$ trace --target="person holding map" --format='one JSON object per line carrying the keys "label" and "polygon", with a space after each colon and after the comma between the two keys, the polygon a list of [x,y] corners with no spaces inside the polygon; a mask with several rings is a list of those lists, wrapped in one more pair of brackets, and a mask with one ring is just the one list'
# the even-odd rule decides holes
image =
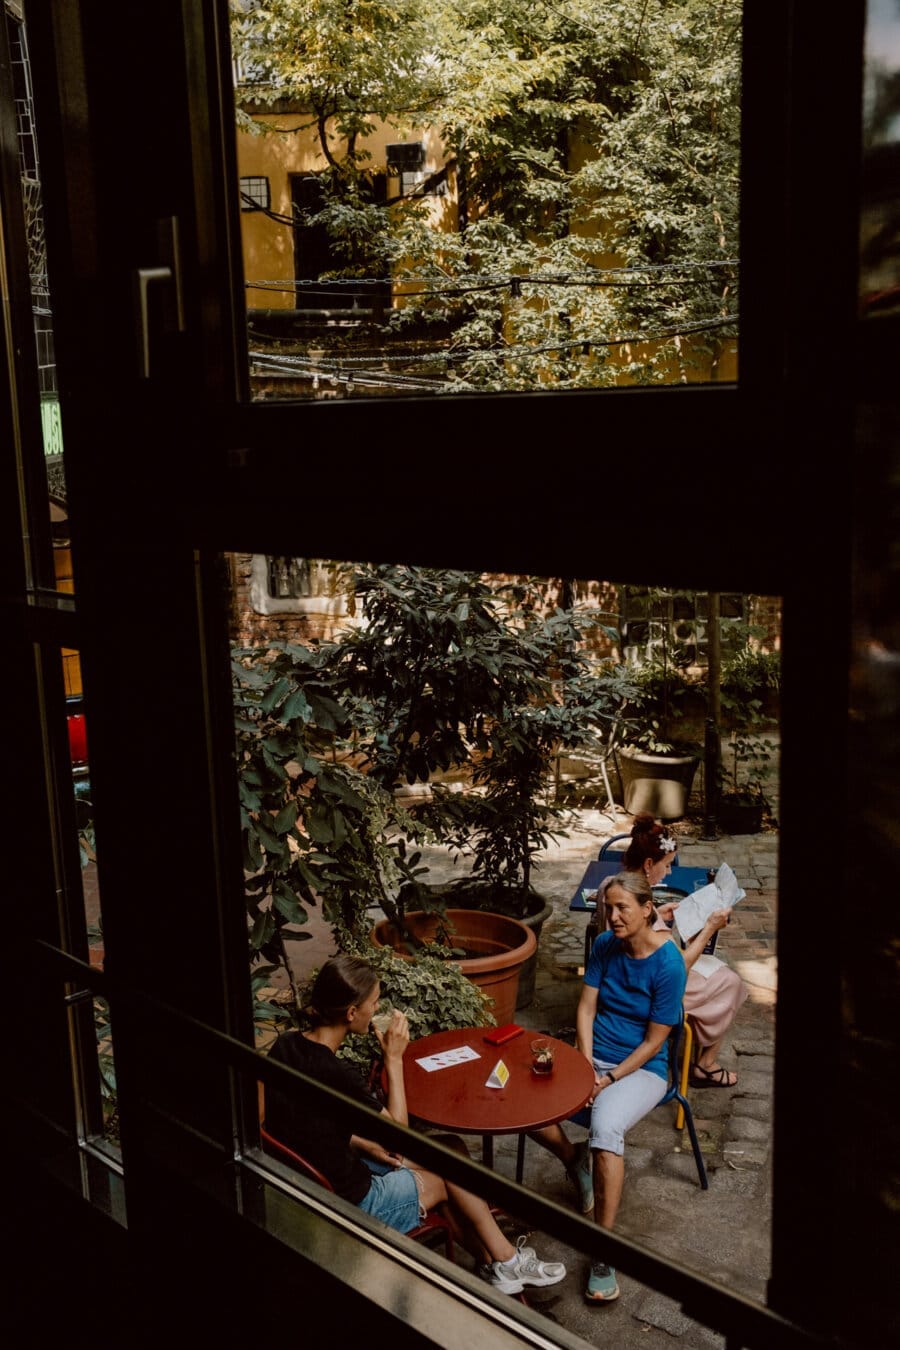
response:
{"label": "person holding map", "polygon": [[[738,1084],[737,1075],[723,1067],[717,1060],[721,1043],[737,1012],[749,995],[738,973],[716,958],[703,955],[705,948],[714,934],[730,922],[730,908],[715,908],[704,918],[703,926],[687,939],[682,953],[688,972],[684,1003],[685,1011],[691,1018],[699,1048],[691,1075],[691,1085],[696,1088],[733,1088]],[[652,887],[660,885],[670,872],[677,845],[676,839],[649,813],[638,813],[634,819],[630,843],[623,855],[623,869],[642,873]],[[666,903],[657,907],[658,927],[667,926],[674,920],[677,928],[678,903]]]}
{"label": "person holding map", "polygon": [[[336,1193],[401,1233],[414,1229],[431,1209],[444,1205],[462,1242],[476,1259],[485,1278],[501,1293],[518,1294],[527,1286],[553,1286],[566,1276],[566,1266],[558,1262],[542,1262],[521,1236],[514,1247],[499,1228],[485,1200],[355,1133],[320,1101],[312,1102],[300,1082],[285,1088],[266,1087],[263,1104],[265,1129],[275,1138],[307,1159],[328,1179]],[[363,959],[341,954],[326,961],[314,982],[309,1010],[312,1029],[282,1033],[269,1053],[270,1057],[338,1091],[362,1105],[405,1126],[408,1121],[402,1057],[410,1041],[407,1014],[396,1008],[385,1031],[373,1019],[380,996],[380,983],[374,968]],[[351,1066],[336,1057],[343,1040],[351,1032],[363,1034],[371,1028],[382,1047],[387,1083],[387,1105],[383,1107]],[[461,1139],[442,1140],[466,1153]]]}

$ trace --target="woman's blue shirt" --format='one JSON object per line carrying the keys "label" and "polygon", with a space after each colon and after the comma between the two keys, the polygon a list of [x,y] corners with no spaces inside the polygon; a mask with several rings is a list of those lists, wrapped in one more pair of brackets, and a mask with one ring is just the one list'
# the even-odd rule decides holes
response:
{"label": "woman's blue shirt", "polygon": [[[636,959],[627,955],[621,941],[610,932],[603,932],[594,942],[584,978],[584,984],[598,989],[597,1011],[593,1028],[593,1053],[595,1058],[614,1065],[625,1059],[643,1040],[648,1023],[654,1022],[669,1026],[675,1025],[680,1017],[687,976],[684,960],[674,941],[666,940],[646,958]],[[666,1044],[642,1067],[664,1078],[668,1077]]]}

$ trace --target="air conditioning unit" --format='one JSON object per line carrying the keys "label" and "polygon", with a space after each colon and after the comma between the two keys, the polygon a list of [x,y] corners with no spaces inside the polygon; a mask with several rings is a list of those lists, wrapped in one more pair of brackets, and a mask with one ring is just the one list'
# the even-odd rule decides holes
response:
{"label": "air conditioning unit", "polygon": [[425,162],[425,147],[423,142],[403,142],[386,144],[386,155],[388,170],[393,169],[396,173],[411,172],[421,169]]}

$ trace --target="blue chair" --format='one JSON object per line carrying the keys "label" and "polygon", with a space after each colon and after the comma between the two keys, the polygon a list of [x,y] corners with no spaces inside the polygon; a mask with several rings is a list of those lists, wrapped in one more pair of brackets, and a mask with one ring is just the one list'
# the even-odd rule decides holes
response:
{"label": "blue chair", "polygon": [[[630,832],[615,834],[603,844],[598,853],[598,861],[602,861],[609,860],[612,850],[612,845],[623,840],[630,840],[631,836]],[[622,850],[616,850],[616,852],[622,852]]]}

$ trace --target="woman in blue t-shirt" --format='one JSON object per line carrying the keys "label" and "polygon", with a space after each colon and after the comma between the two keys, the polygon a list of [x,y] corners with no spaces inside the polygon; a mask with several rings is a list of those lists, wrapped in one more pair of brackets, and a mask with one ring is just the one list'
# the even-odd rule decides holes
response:
{"label": "woman in blue t-shirt", "polygon": [[[591,1156],[595,1222],[610,1230],[615,1225],[624,1183],[624,1139],[628,1130],[659,1103],[668,1084],[667,1040],[672,1027],[679,1021],[687,974],[681,953],[666,932],[653,929],[656,917],[651,886],[641,873],[624,872],[613,877],[603,896],[608,928],[594,941],[576,1014],[576,1044],[595,1069],[588,1138]],[[562,1159],[569,1169],[586,1170],[578,1151],[559,1126],[552,1126],[532,1136]],[[588,1299],[607,1302],[619,1297],[614,1268],[597,1260],[592,1265],[586,1292]]]}

